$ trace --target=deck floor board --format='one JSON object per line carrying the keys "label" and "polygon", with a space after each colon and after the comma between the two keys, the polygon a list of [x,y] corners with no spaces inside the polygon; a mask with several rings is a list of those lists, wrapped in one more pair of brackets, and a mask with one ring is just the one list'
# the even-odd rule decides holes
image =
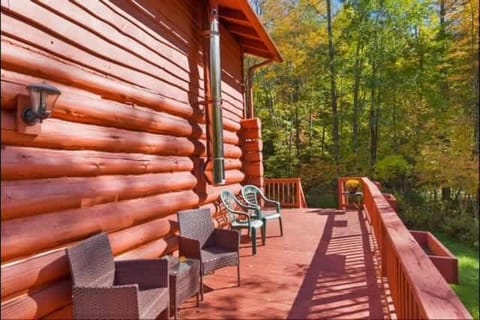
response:
{"label": "deck floor board", "polygon": [[241,255],[241,287],[236,287],[236,267],[229,267],[217,270],[214,275],[204,277],[205,297],[197,309],[194,298],[181,305],[179,316],[183,319],[346,319],[386,319],[385,291],[379,278],[370,229],[366,220],[355,211],[342,211],[331,209],[287,209],[283,210],[284,237],[279,237],[279,227],[276,221],[269,221],[267,235],[267,244],[263,246],[258,242],[257,255],[251,256],[251,247],[246,235],[242,236]]}

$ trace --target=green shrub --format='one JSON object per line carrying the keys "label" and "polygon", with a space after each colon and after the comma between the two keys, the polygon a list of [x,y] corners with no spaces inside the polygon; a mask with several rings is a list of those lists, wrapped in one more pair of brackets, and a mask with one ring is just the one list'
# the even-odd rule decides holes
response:
{"label": "green shrub", "polygon": [[384,158],[376,164],[375,168],[376,178],[380,180],[388,187],[390,186],[394,191],[405,190],[405,185],[407,181],[407,178],[411,176],[413,167],[407,162],[403,156],[399,155],[392,155]]}
{"label": "green shrub", "polygon": [[399,210],[398,214],[408,229],[412,229],[434,232],[440,232],[445,234],[452,238],[474,247],[478,249],[479,243],[478,239],[479,235],[479,220],[470,212],[465,210],[461,210],[445,201],[427,201],[417,194],[411,193],[404,196],[397,196],[397,200],[399,205]]}

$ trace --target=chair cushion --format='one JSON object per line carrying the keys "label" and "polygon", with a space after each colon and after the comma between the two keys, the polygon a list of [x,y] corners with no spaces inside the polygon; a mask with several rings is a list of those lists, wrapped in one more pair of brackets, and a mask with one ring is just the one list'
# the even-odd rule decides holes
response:
{"label": "chair cushion", "polygon": [[142,290],[138,292],[140,319],[156,319],[162,311],[166,309],[168,305],[169,301],[169,288],[158,288],[154,289]]}
{"label": "chair cushion", "polygon": [[227,266],[234,266],[238,264],[238,251],[231,251],[218,247],[208,247],[201,250],[202,270],[202,274],[208,274],[213,273],[214,270]]}

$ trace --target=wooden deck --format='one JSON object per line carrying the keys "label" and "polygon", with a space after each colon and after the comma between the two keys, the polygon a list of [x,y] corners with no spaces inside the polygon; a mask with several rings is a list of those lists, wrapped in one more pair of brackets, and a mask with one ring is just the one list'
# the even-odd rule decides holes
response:
{"label": "wooden deck", "polygon": [[284,237],[279,237],[279,227],[276,221],[269,222],[266,245],[257,247],[257,256],[251,256],[251,249],[247,237],[242,237],[241,262],[241,287],[236,287],[236,267],[229,267],[219,270],[214,274],[204,278],[205,290],[205,298],[197,309],[193,298],[182,305],[179,315],[184,319],[287,319],[333,318],[352,319],[381,319],[387,317],[385,292],[378,274],[376,259],[372,249],[375,243],[372,238],[366,220],[355,211],[344,212],[331,209],[283,209],[284,229]]}

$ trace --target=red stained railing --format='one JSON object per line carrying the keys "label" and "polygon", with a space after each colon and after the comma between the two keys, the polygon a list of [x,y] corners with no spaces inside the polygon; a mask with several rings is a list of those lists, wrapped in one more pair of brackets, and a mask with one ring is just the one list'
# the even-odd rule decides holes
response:
{"label": "red stained railing", "polygon": [[280,178],[276,179],[264,179],[264,190],[266,197],[279,201],[282,207],[295,208],[306,208],[307,206],[300,178]]}
{"label": "red stained railing", "polygon": [[[354,178],[361,181],[364,195],[363,206],[369,216],[379,248],[382,274],[388,281],[395,310],[398,319],[472,319],[472,317],[434,265],[407,229],[376,184],[367,178]],[[345,181],[351,178],[339,178],[339,207],[344,208],[348,204],[345,193]]]}

